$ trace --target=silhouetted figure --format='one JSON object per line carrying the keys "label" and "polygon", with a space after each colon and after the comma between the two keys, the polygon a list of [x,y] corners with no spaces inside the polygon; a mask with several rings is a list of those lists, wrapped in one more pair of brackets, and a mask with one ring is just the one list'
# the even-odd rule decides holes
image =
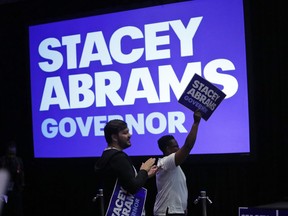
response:
{"label": "silhouetted figure", "polygon": [[180,166],[186,159],[189,155],[191,151],[194,146],[197,136],[198,131],[198,127],[202,116],[198,109],[193,114],[194,121],[190,130],[185,140],[184,145],[180,148],[176,139],[171,135],[164,135],[158,140],[158,144],[159,148],[163,153],[163,157],[158,159],[157,165],[158,167],[158,171],[156,175],[156,179],[157,193],[155,202],[154,207],[154,216],[170,215],[177,216],[183,215],[188,215],[188,191],[186,181],[186,177]]}
{"label": "silhouetted figure", "polygon": [[16,155],[17,153],[17,149],[16,144],[14,141],[10,141],[7,145],[6,150],[6,154],[0,158],[0,168],[5,169],[8,171],[9,175],[9,181],[7,185],[6,194],[8,198],[6,203],[4,204],[2,214],[4,216],[23,216],[23,207],[22,198],[23,200],[22,194],[24,187],[24,171],[22,159]]}

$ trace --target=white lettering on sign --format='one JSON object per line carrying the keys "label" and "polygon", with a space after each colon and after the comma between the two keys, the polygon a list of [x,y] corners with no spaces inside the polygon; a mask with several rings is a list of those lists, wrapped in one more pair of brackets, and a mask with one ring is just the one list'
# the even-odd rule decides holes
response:
{"label": "white lettering on sign", "polygon": [[[121,74],[115,71],[106,71],[94,73],[94,78],[88,74],[84,74],[70,75],[68,81],[69,91],[66,93],[60,76],[50,77],[47,78],[45,83],[40,106],[40,111],[48,111],[51,105],[57,105],[62,110],[80,108],[86,108],[93,105],[97,107],[105,107],[108,100],[115,106],[133,105],[137,99],[146,99],[149,104],[170,102],[171,98],[170,92],[170,88],[178,100],[180,98],[182,93],[195,73],[201,74],[201,63],[197,62],[198,63],[188,63],[180,81],[178,79],[171,65],[159,66],[158,77],[160,82],[156,83],[152,78],[148,68],[136,68],[132,69],[126,90],[124,96],[119,95],[118,91],[122,85]],[[220,74],[219,77],[223,76],[226,79],[218,79],[218,83],[224,86],[223,92],[230,97],[236,93],[238,88],[237,80],[233,76]],[[217,76],[217,69],[223,63],[222,69],[225,70],[226,60],[222,60],[215,64],[213,60],[212,64],[217,68],[208,67],[204,67],[211,69],[208,74],[207,69],[203,72],[211,77]],[[207,92],[207,96],[213,99],[219,97],[211,92]],[[139,85],[143,86],[143,90],[139,90]],[[231,81],[235,81],[235,85],[231,85]],[[158,93],[156,89],[159,89]],[[206,91],[205,89],[201,91]]]}
{"label": "white lettering on sign", "polygon": [[[151,113],[146,116],[142,113],[138,113],[136,117],[131,114],[126,114],[124,117],[119,115],[103,116],[88,116],[86,119],[81,117],[72,118],[70,117],[65,117],[58,121],[52,118],[48,118],[43,121],[41,126],[41,130],[44,137],[49,138],[53,138],[59,135],[69,138],[69,137],[73,137],[76,133],[80,133],[84,137],[90,136],[88,134],[94,133],[91,135],[98,136],[103,136],[104,134],[103,130],[105,125],[107,121],[114,119],[121,119],[126,121],[129,129],[131,130],[131,135],[134,131],[139,134],[145,134],[145,130],[152,134],[158,134],[163,133],[166,129],[170,133],[174,133],[177,131],[181,133],[186,133],[187,131],[184,126],[185,118],[185,114],[176,110],[175,112],[168,112],[166,116],[159,112],[155,112]],[[154,124],[155,121],[159,122],[159,124]]]}
{"label": "white lettering on sign", "polygon": [[[110,41],[106,41],[102,31],[92,32],[87,33],[82,52],[79,65],[76,63],[78,62],[77,55],[79,51],[76,46],[82,43],[80,34],[71,35],[67,36],[63,36],[61,42],[56,38],[46,38],[40,43],[38,51],[41,57],[48,60],[39,62],[39,66],[43,72],[54,72],[61,68],[66,60],[67,69],[85,68],[89,67],[90,63],[94,61],[98,61],[103,65],[110,65],[113,63],[112,59],[121,64],[130,64],[139,60],[145,52],[145,56],[146,60],[154,60],[170,58],[170,49],[159,50],[158,47],[165,44],[168,45],[170,40],[168,35],[164,35],[158,36],[159,33],[168,32],[171,28],[178,37],[181,50],[181,56],[193,56],[193,39],[203,17],[195,17],[190,19],[189,24],[185,27],[181,20],[175,20],[150,24],[146,24],[144,34],[139,28],[132,26],[125,26],[118,29],[111,36]],[[122,47],[126,45],[121,43],[123,38],[128,36],[133,40],[144,39],[145,43],[145,46],[141,48],[134,48],[129,54],[123,54]],[[62,46],[66,47],[65,53],[68,53],[65,60],[64,55],[56,48],[61,48]],[[97,52],[93,52],[96,48]]]}

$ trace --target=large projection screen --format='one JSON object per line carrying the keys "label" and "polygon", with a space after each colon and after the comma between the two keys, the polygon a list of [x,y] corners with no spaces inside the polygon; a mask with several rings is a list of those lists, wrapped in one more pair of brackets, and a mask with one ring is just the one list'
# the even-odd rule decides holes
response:
{"label": "large projection screen", "polygon": [[248,95],[245,42],[244,13],[242,0],[194,0],[86,17],[30,26],[29,33],[31,89],[33,128],[34,156],[38,158],[99,157],[106,146],[103,129],[107,121],[117,118],[127,121],[131,134],[132,147],[124,151],[133,156],[161,155],[156,141],[163,135],[172,133],[182,147],[193,120],[193,112],[179,103],[178,100],[192,77],[196,73],[215,85],[225,93],[226,97],[215,111],[208,121],[201,120],[197,141],[190,154],[213,154],[250,153]]}

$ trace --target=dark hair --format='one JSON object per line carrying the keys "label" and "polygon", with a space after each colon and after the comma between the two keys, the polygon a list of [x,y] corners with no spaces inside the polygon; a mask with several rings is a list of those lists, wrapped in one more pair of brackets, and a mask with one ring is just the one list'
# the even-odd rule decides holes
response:
{"label": "dark hair", "polygon": [[17,148],[16,142],[13,140],[9,140],[11,141],[6,142],[5,149],[6,147],[6,152],[9,152],[11,150],[9,149],[16,148]]}
{"label": "dark hair", "polygon": [[162,136],[159,140],[158,138],[158,146],[160,150],[164,153],[166,148],[169,144],[171,140],[175,139],[174,136],[170,135],[166,135]]}
{"label": "dark hair", "polygon": [[112,136],[113,134],[117,134],[121,131],[127,128],[127,123],[122,120],[116,119],[109,121],[104,128],[104,133],[106,141],[109,145],[112,141]]}

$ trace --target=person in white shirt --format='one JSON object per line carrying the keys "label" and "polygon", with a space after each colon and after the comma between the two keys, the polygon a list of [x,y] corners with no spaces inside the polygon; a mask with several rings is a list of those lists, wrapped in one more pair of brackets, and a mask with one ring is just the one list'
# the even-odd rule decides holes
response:
{"label": "person in white shirt", "polygon": [[198,110],[194,112],[194,122],[189,133],[186,138],[184,145],[180,148],[175,138],[171,135],[166,135],[161,137],[158,141],[159,148],[163,153],[165,157],[158,159],[157,165],[158,167],[158,171],[156,175],[156,179],[157,193],[153,211],[155,216],[162,216],[171,215],[175,216],[182,215],[187,215],[187,209],[188,193],[185,174],[183,172],[180,166],[185,160],[188,156],[195,143],[198,131],[198,127],[201,119],[201,114]]}

